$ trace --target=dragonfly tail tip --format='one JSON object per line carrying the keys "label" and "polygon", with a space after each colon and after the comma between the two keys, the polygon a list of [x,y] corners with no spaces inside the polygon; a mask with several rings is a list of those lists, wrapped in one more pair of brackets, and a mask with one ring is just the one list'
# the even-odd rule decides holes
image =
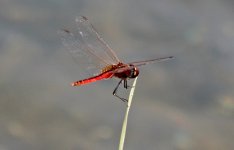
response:
{"label": "dragonfly tail tip", "polygon": [[81,84],[81,82],[80,81],[76,81],[76,82],[71,83],[71,86],[80,86]]}
{"label": "dragonfly tail tip", "polygon": [[76,86],[76,84],[74,82],[69,85],[73,86]]}

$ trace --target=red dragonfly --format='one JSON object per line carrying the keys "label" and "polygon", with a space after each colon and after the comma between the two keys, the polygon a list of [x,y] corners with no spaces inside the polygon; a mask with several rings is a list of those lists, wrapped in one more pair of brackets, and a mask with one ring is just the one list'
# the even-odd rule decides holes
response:
{"label": "red dragonfly", "polygon": [[113,92],[113,95],[119,98],[126,103],[127,100],[117,95],[117,91],[120,84],[124,81],[124,88],[128,89],[127,80],[128,79],[136,78],[139,74],[139,70],[138,67],[144,65],[154,62],[158,61],[167,60],[173,58],[173,56],[158,58],[144,61],[140,61],[128,63],[124,63],[120,61],[116,54],[102,38],[98,33],[93,26],[86,17],[83,16],[76,18],[77,30],[73,33],[66,29],[59,31],[60,36],[61,34],[63,44],[66,48],[72,55],[75,60],[80,64],[89,72],[91,72],[91,77],[71,83],[72,86],[79,86],[105,79],[109,79],[113,77],[119,78],[120,80]]}

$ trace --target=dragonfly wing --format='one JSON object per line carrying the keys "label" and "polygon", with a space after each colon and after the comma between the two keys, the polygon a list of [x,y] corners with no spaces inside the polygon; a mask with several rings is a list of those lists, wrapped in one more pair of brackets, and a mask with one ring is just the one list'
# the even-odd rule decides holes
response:
{"label": "dragonfly wing", "polygon": [[76,18],[76,23],[78,30],[79,33],[82,37],[86,43],[86,44],[90,49],[92,51],[100,58],[110,64],[117,64],[120,62],[116,54],[97,32],[94,27],[89,21],[86,17],[82,16]]}
{"label": "dragonfly wing", "polygon": [[174,58],[173,56],[169,56],[167,57],[163,57],[149,60],[143,61],[132,62],[128,64],[131,64],[135,66],[140,66],[152,63],[157,62],[164,61]]}
{"label": "dragonfly wing", "polygon": [[93,54],[93,51],[89,50],[89,48],[84,41],[79,33],[73,33],[68,30],[64,29],[65,30],[61,30],[58,32],[61,37],[62,41],[63,44],[66,50],[70,53],[72,57],[82,69],[86,70],[90,77],[91,76],[100,72],[101,68],[107,65],[108,65],[108,63],[96,56],[94,52]]}
{"label": "dragonfly wing", "polygon": [[108,65],[117,64],[119,60],[113,51],[103,40],[94,29],[93,27],[85,17],[80,17],[76,19],[77,28],[79,28],[74,32],[73,33],[68,30],[64,29],[58,32],[61,37],[63,44],[65,47],[69,52],[77,63],[91,75],[94,74],[100,73],[100,70]]}

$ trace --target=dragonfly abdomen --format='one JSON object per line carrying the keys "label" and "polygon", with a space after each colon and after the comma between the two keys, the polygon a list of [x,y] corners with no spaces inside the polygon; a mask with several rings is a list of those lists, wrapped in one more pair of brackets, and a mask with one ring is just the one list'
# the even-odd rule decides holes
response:
{"label": "dragonfly abdomen", "polygon": [[111,78],[113,77],[113,73],[111,72],[105,72],[96,76],[92,77],[82,80],[77,81],[72,83],[71,85],[74,86],[79,86],[90,83],[95,82],[99,80],[101,80]]}

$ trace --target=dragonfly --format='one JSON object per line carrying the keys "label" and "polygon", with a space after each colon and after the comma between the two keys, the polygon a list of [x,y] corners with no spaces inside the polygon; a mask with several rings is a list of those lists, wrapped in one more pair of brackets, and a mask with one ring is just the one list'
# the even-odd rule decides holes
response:
{"label": "dragonfly", "polygon": [[123,101],[127,103],[127,99],[120,97],[117,93],[118,88],[122,82],[125,89],[129,88],[126,80],[136,78],[139,74],[139,69],[138,67],[155,62],[157,62],[172,59],[173,56],[162,57],[143,61],[139,61],[127,63],[125,63],[119,59],[115,53],[99,34],[92,24],[89,21],[85,16],[81,16],[76,18],[76,23],[77,29],[73,32],[67,29],[62,29],[58,32],[61,36],[62,42],[65,48],[67,49],[74,59],[76,61],[90,74],[90,77],[80,80],[71,83],[72,86],[80,86],[95,82],[101,80],[109,79],[114,77],[120,79],[112,94]]}

